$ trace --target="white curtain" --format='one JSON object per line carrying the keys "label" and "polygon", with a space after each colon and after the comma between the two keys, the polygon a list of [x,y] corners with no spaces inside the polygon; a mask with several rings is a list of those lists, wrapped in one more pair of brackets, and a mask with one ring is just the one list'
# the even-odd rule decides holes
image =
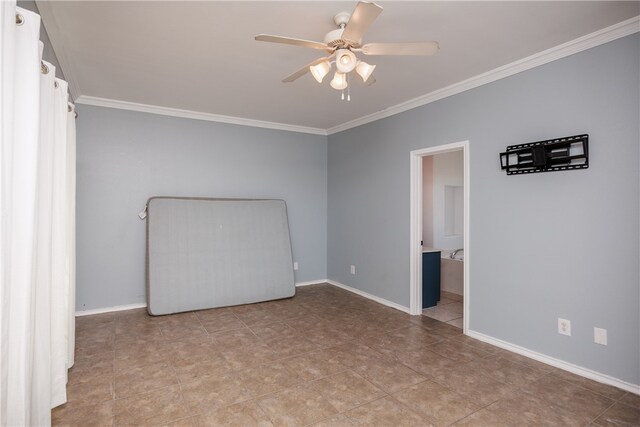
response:
{"label": "white curtain", "polygon": [[75,329],[74,312],[75,304],[75,126],[73,106],[68,104],[67,83],[55,78],[55,67],[41,60],[42,49],[39,39],[40,17],[35,13],[16,7],[15,1],[0,1],[0,10],[0,258],[0,425],[50,425],[52,408],[66,402],[67,369],[73,364]]}

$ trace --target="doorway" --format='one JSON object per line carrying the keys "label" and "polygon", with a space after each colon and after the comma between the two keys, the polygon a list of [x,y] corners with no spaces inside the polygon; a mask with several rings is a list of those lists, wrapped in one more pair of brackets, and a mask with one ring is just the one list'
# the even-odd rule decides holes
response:
{"label": "doorway", "polygon": [[[442,233],[426,230],[426,236],[432,236],[439,242],[432,246],[462,246],[445,251],[445,259],[453,254],[455,258],[461,259],[460,252],[454,253],[456,249],[463,249],[464,253],[462,265],[462,292],[464,296],[462,305],[463,319],[462,325],[463,333],[467,333],[469,322],[469,304],[470,300],[469,285],[469,190],[469,141],[464,141],[411,151],[410,156],[410,284],[410,309],[412,315],[421,315],[423,310],[422,268],[423,254],[423,201],[424,197],[423,178],[423,166],[425,157],[457,152],[461,152],[462,158],[462,189],[457,185],[444,185],[437,190],[442,212],[447,204],[450,207],[462,202],[461,217],[452,213],[448,222],[440,215],[438,219],[440,226],[444,227]],[[450,264],[447,258],[445,268],[460,265]],[[444,294],[450,298],[455,300],[455,295]],[[451,233],[450,238],[442,237],[447,233]],[[454,238],[456,233],[461,234],[458,239]],[[440,156],[444,159],[453,156]],[[452,274],[446,270],[444,274]]]}

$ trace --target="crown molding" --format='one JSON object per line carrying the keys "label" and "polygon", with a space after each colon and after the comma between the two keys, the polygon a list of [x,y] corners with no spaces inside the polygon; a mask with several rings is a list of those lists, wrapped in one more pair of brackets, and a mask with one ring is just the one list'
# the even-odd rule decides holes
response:
{"label": "crown molding", "polygon": [[330,135],[375,121],[458,94],[463,92],[513,75],[583,51],[606,43],[635,33],[640,31],[640,15],[619,23],[546,50],[489,71],[443,88],[385,109],[341,124],[327,129],[327,134]]}
{"label": "crown molding", "polygon": [[83,95],[80,95],[75,102],[79,104],[120,109],[176,117],[216,122],[287,131],[319,135],[327,136],[326,129],[308,127],[288,124],[221,115],[174,108],[137,103]]}
{"label": "crown molding", "polygon": [[[640,15],[611,26],[535,54],[443,88],[382,110],[326,129],[309,127],[229,116],[109,99],[83,95],[76,98],[76,103],[80,104],[128,110],[177,117],[280,130],[327,136],[407,111],[481,86],[586,50],[635,33],[640,32]],[[65,51],[59,58],[66,78],[69,69]],[[80,92],[73,78],[68,78],[71,87],[76,86],[75,94]]]}

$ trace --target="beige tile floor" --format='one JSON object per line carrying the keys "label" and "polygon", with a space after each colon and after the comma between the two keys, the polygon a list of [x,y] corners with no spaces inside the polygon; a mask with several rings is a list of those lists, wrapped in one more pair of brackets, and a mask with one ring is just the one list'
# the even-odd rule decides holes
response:
{"label": "beige tile floor", "polygon": [[434,426],[459,425],[489,426],[564,425],[627,426],[640,425],[640,397],[551,367],[464,336],[458,328],[424,316],[411,316],[325,284],[299,288],[293,299],[150,318],[143,309],[77,318],[76,362],[69,375],[68,403],[53,410],[53,424],[82,426],[159,425],[184,426],[228,425],[243,426],[353,426]]}
{"label": "beige tile floor", "polygon": [[463,296],[447,292],[442,290],[440,300],[436,307],[428,308],[423,310],[423,315],[446,323],[461,329],[463,328]]}

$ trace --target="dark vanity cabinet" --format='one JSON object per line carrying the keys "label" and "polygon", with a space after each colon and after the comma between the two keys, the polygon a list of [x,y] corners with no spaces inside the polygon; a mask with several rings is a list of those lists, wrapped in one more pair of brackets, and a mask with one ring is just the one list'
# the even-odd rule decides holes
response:
{"label": "dark vanity cabinet", "polygon": [[422,298],[423,302],[422,309],[436,306],[440,298],[441,261],[441,251],[427,251],[422,253]]}

